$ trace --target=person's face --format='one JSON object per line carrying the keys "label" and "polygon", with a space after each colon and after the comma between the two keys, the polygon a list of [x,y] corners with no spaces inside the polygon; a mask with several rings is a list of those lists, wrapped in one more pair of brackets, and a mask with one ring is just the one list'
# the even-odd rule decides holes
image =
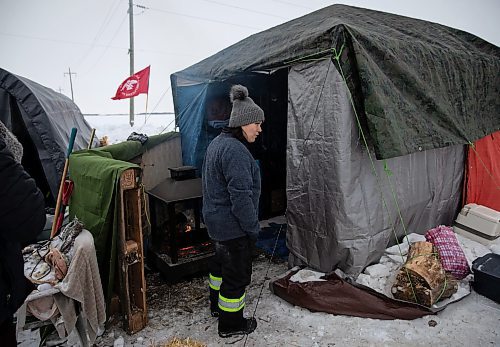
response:
{"label": "person's face", "polygon": [[255,122],[257,123],[246,124],[248,125],[241,126],[243,133],[244,136],[248,143],[254,143],[257,137],[262,131],[262,130],[261,126],[262,122]]}

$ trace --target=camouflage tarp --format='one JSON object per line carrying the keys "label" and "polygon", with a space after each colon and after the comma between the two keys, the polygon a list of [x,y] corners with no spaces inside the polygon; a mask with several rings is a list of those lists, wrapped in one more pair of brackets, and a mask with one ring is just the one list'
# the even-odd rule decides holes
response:
{"label": "camouflage tarp", "polygon": [[174,102],[177,94],[176,90],[180,80],[203,81],[221,81],[246,72],[278,69],[297,64],[304,61],[331,57],[342,51],[340,62],[351,92],[356,99],[358,112],[367,126],[378,159],[388,158],[429,149],[471,142],[500,129],[500,49],[476,36],[462,31],[434,23],[386,13],[342,5],[333,5],[249,37],[186,69],[172,75]]}

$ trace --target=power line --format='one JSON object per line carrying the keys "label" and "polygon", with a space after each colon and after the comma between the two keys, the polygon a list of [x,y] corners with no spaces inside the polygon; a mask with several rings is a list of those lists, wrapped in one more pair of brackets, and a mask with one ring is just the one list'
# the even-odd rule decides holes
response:
{"label": "power line", "polygon": [[234,8],[248,12],[269,16],[281,19],[288,19],[285,17],[276,15],[264,12],[246,8],[241,7],[233,5],[222,3],[218,1],[212,0],[201,0],[207,2],[217,4],[221,6],[229,7]]}
{"label": "power line", "polygon": [[99,29],[93,39],[91,44],[88,48],[86,52],[82,56],[76,65],[80,67],[81,64],[87,57],[91,51],[95,46],[99,38],[104,32],[105,28],[108,26],[111,21],[111,20],[117,12],[116,10],[119,4],[120,4],[120,0],[117,0],[108,10],[108,11]]}
{"label": "power line", "polygon": [[212,19],[208,18],[190,15],[185,14],[177,12],[171,11],[155,8],[148,7],[141,5],[135,4],[133,5],[139,8],[146,9],[148,9],[154,11],[180,16],[190,18],[217,23],[222,24],[240,27],[252,29],[257,30],[263,30],[260,28],[258,28],[250,26],[233,23],[222,21]]}
{"label": "power line", "polygon": [[275,2],[290,5],[304,9],[307,9],[313,11],[316,9],[310,7],[304,6],[294,3],[288,1],[278,0],[272,0]]}
{"label": "power line", "polygon": [[[61,43],[75,45],[85,46],[89,46],[89,44],[88,43],[73,41],[56,39],[40,37],[27,35],[19,34],[14,34],[10,33],[0,32],[0,35],[8,36],[17,37],[34,40],[44,41],[48,41],[57,43]],[[125,47],[111,46],[111,48],[123,49]],[[106,45],[96,45],[96,47],[106,47]]]}
{"label": "power line", "polygon": [[[15,34],[0,32],[0,35],[17,37],[26,39],[42,41],[47,41],[51,42],[68,44],[72,45],[89,46],[89,44],[87,43],[74,41],[62,40],[47,38],[19,34]],[[136,51],[146,52],[150,52],[158,54],[163,54],[168,55],[179,56],[192,57],[197,58],[199,57],[187,54],[182,54],[163,51],[154,49],[136,48]],[[100,44],[96,44],[95,47],[107,48],[118,49],[128,51],[129,47]]]}
{"label": "power line", "polygon": [[111,44],[114,40],[119,32],[128,15],[129,14],[125,14],[119,26],[108,43],[105,47],[104,51],[102,53],[92,66],[86,71],[91,71],[100,61],[105,54],[111,46]]}
{"label": "power line", "polygon": [[[170,89],[171,87],[169,86],[163,93],[158,101],[151,112],[150,111],[149,115],[145,115],[145,118],[144,123],[139,129],[139,131],[142,130],[142,129],[147,122],[150,117],[154,112],[162,100],[163,98]],[[163,132],[166,128],[162,130]],[[166,126],[168,127],[170,124]]]}
{"label": "power line", "polygon": [[102,35],[105,29],[109,24],[117,12],[117,8],[120,3],[120,0],[117,0],[109,9],[104,19],[104,20],[95,36],[92,42],[91,47],[97,42],[100,35]]}

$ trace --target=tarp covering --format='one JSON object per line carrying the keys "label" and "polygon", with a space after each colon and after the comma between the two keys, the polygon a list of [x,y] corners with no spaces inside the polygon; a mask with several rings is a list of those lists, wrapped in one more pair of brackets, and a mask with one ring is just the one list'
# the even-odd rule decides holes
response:
{"label": "tarp covering", "polygon": [[[91,133],[91,128],[84,118],[76,104],[70,99],[63,95],[28,79],[13,74],[0,68],[0,119],[20,140],[23,145],[25,154],[23,164],[32,177],[37,181],[37,185],[43,190],[46,184],[53,197],[57,197],[67,149],[72,127],[78,128],[74,146],[74,150],[87,148]],[[95,139],[93,146],[99,146],[99,141]],[[40,176],[44,176],[46,183],[42,180]],[[33,161],[39,162],[40,168]],[[37,170],[44,170],[38,174]]]}
{"label": "tarp covering", "polygon": [[70,178],[75,184],[69,207],[70,219],[77,217],[93,235],[106,303],[109,304],[113,293],[116,262],[119,219],[120,214],[118,194],[119,181],[122,173],[127,169],[139,166],[124,161],[113,159],[109,153],[96,150],[85,150],[70,155]]}
{"label": "tarp covering", "polygon": [[117,197],[119,181],[122,172],[130,168],[138,168],[138,166],[126,161],[134,158],[160,143],[161,143],[179,134],[171,132],[165,134],[150,136],[147,142],[143,145],[137,141],[127,141],[113,145],[90,150],[84,150],[73,153],[70,157],[70,178],[74,183],[74,188],[69,205],[70,219],[77,217],[92,234],[94,238],[95,248],[107,304],[109,304],[113,292],[117,250],[119,218],[120,214],[119,201]]}
{"label": "tarp covering", "polygon": [[349,99],[349,95],[340,75],[329,60],[325,60],[320,63],[307,63],[295,66],[289,72],[288,142],[287,153],[287,244],[296,265],[306,264],[322,272],[328,273],[338,267],[347,273],[357,275],[369,264],[378,260],[390,241],[412,232],[421,234],[433,227],[442,224],[451,225],[461,198],[464,158],[464,146],[454,146],[422,152],[385,160],[371,160],[365,146]]}
{"label": "tarp covering", "polygon": [[103,147],[97,148],[97,150],[111,154],[112,157],[117,160],[128,161],[142,154],[148,150],[176,136],[179,136],[179,134],[175,132],[168,132],[168,133],[150,136],[149,136],[147,141],[143,145],[138,141],[125,141],[111,145]]}
{"label": "tarp covering", "polygon": [[[377,158],[389,158],[429,149],[469,143],[500,129],[498,96],[500,92],[500,48],[468,33],[438,24],[381,12],[342,5],[333,5],[249,37],[190,67],[172,75],[174,104],[178,95],[185,92],[187,80],[203,82],[223,81],[238,74],[253,71],[271,70],[294,65],[301,61],[325,58],[329,59],[336,53],[342,52],[339,69],[344,72],[351,92],[356,100],[358,111],[365,118]],[[196,114],[182,115],[188,110],[175,107],[181,133],[187,129],[181,125],[184,117],[189,117],[191,130],[194,136],[199,129],[199,119]],[[191,148],[188,154],[192,154],[195,149]],[[190,109],[198,107],[194,103]]]}
{"label": "tarp covering", "polygon": [[473,147],[469,147],[468,152],[466,170],[465,204],[474,203],[481,205],[500,211],[500,130],[479,140],[474,143]]}
{"label": "tarp covering", "polygon": [[270,282],[270,288],[273,293],[294,305],[306,308],[313,312],[325,312],[337,314],[387,320],[394,319],[400,319],[409,320],[436,313],[431,310],[419,305],[413,303],[400,301],[392,299],[368,287],[355,283],[349,283],[334,273],[328,274],[321,278],[326,281],[307,282],[305,283],[293,282],[289,280],[299,269],[293,269],[283,277]]}
{"label": "tarp covering", "polygon": [[[462,190],[465,145],[500,129],[500,49],[474,35],[438,24],[385,13],[342,5],[334,5],[249,37],[196,64],[172,75],[171,80],[177,124],[181,132],[184,164],[199,166],[209,142],[207,109],[213,90],[227,93],[231,84],[243,84],[249,87],[250,95],[265,110],[263,139],[269,131],[268,149],[286,138],[286,163],[276,161],[278,168],[286,165],[286,177],[273,170],[266,173],[286,182],[287,244],[292,265],[308,265],[327,274],[337,267],[352,275],[359,274],[363,268],[377,260],[387,246],[407,233],[422,233],[440,224],[450,225],[458,211]],[[282,128],[277,120],[286,120]],[[263,192],[274,189],[263,186]]]}
{"label": "tarp covering", "polygon": [[198,84],[185,88],[177,89],[176,100],[180,101],[176,104],[176,120],[177,124],[181,130],[182,144],[182,152],[183,162],[188,165],[194,165],[200,169],[203,156],[206,148],[209,142],[206,135],[203,131],[205,118],[205,102],[207,94],[207,84]]}

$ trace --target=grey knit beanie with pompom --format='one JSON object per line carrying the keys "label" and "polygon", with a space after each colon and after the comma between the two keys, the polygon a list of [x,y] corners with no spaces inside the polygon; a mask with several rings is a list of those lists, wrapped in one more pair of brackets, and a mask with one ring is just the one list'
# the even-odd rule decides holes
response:
{"label": "grey knit beanie with pompom", "polygon": [[254,102],[248,95],[248,89],[241,85],[232,85],[230,93],[230,99],[232,103],[232,109],[229,122],[229,127],[238,127],[258,122],[263,122],[265,118],[263,110],[257,105]]}

